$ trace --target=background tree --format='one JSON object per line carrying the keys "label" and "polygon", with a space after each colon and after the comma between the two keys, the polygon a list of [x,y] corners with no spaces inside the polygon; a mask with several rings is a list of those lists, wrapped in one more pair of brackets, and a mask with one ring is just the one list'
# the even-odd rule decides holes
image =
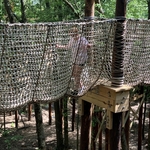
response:
{"label": "background tree", "polygon": [[10,1],[8,0],[4,0],[4,6],[8,16],[8,20],[10,23],[14,23],[15,21],[14,16],[12,11],[12,7]]}
{"label": "background tree", "polygon": [[[20,1],[16,0],[3,0],[3,3],[0,3],[0,15],[1,21],[6,22],[8,21],[9,16],[12,21],[10,22],[22,22],[22,20],[28,20],[28,22],[48,22],[59,21],[77,19],[84,18],[84,15],[85,1],[77,0],[54,0],[56,1],[50,0],[29,0],[25,1],[21,0]],[[149,0],[142,0],[144,1],[138,0],[128,0],[127,3],[127,13],[126,17],[129,18],[136,18],[147,19],[148,17],[148,10],[150,4]],[[96,17],[107,18],[114,18],[116,0],[95,0],[95,15]],[[22,15],[25,14],[26,16]],[[23,19],[21,18],[26,17]],[[21,5],[22,2],[22,7]]]}
{"label": "background tree", "polygon": [[150,0],[147,0],[148,10],[148,19],[150,19]]}

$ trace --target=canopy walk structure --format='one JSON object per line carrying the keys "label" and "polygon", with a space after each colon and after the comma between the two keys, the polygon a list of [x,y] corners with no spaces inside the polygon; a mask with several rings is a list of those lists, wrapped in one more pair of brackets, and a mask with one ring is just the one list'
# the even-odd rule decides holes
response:
{"label": "canopy walk structure", "polygon": [[120,78],[119,77],[115,79],[111,77],[112,61],[112,55],[114,47],[114,43],[116,27],[118,23],[114,18],[110,20],[94,20],[89,22],[84,20],[78,20],[67,22],[44,23],[24,24],[0,24],[0,111],[14,110],[31,102],[52,102],[57,100],[67,94],[71,95],[71,91],[73,88],[73,81],[72,77],[73,67],[72,53],[71,49],[58,49],[55,44],[67,44],[70,38],[68,33],[69,29],[75,26],[78,28],[80,35],[86,37],[88,41],[92,46],[88,49],[88,58],[81,74],[81,81],[82,87],[81,92],[79,92],[77,96],[82,96],[89,90],[93,88],[97,85],[110,85],[111,81],[121,80],[122,83],[133,86],[140,84],[150,84],[150,21],[146,20],[126,20],[124,25],[125,31],[123,35],[124,39],[123,59],[123,63],[121,64],[124,76]]}

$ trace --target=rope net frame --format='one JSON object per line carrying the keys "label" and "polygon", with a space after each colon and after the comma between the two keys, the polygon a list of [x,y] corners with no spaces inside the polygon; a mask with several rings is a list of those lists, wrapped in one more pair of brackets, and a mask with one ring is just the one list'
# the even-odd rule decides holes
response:
{"label": "rope net frame", "polygon": [[[114,19],[110,20],[94,20],[90,22],[83,20],[78,20],[67,22],[40,23],[30,24],[29,23],[23,24],[0,24],[0,77],[1,75],[0,84],[0,111],[8,111],[17,109],[31,102],[52,102],[57,100],[66,94],[72,95],[72,91],[74,91],[76,83],[73,75],[76,71],[76,77],[78,75],[81,86],[76,96],[81,96],[98,84],[102,84],[109,85],[111,80],[112,55],[114,47],[114,43],[116,27],[118,22]],[[149,21],[131,20],[127,20],[125,24],[124,43],[124,53],[123,68],[124,76],[123,81],[125,84],[136,85],[140,83],[149,84],[149,70],[150,44],[148,43],[150,36]],[[73,44],[76,48],[64,46],[63,48],[59,48],[55,45],[68,45],[70,38],[70,30],[72,27],[76,27],[80,36],[78,37],[84,37],[84,41],[80,38],[75,42]],[[83,61],[83,57],[78,57],[79,54],[82,55],[80,49],[85,40],[92,46],[86,47],[87,59]],[[75,71],[76,60],[83,63],[76,65],[81,66]]]}

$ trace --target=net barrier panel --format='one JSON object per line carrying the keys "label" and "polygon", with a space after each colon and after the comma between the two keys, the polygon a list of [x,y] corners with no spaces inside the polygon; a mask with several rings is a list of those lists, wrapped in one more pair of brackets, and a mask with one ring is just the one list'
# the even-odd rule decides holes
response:
{"label": "net barrier panel", "polygon": [[[98,84],[108,84],[111,80],[111,71],[112,55],[114,43],[114,39],[117,21],[114,19],[109,20],[95,20],[91,22],[88,22],[84,20],[78,20],[67,22],[39,23],[34,23],[32,24],[28,23],[22,24],[18,23],[12,24],[0,24],[0,103],[0,111],[9,111],[17,109],[31,102],[52,102],[57,100],[67,94],[71,95],[71,91],[74,90],[76,83],[73,75],[75,71],[76,61],[79,66],[83,65],[76,70],[76,74],[80,79],[81,86],[77,96],[81,96],[87,92],[92,87]],[[124,71],[124,84],[136,85],[140,83],[149,84],[149,68],[150,46],[149,41],[150,34],[149,21],[144,20],[127,20],[125,27],[125,40],[123,69]],[[68,46],[71,40],[70,35],[70,29],[74,27],[78,29],[79,39],[70,46]],[[86,40],[92,45],[85,50],[82,46]],[[57,45],[62,45],[62,48],[58,48]],[[85,55],[87,60],[83,60]],[[84,51],[84,55],[80,52]]]}
{"label": "net barrier panel", "polygon": [[133,86],[140,84],[150,84],[150,20],[133,20],[129,19],[131,20],[127,20],[125,34],[125,41],[124,60],[124,64],[123,62],[124,68],[124,83],[129,84]]}

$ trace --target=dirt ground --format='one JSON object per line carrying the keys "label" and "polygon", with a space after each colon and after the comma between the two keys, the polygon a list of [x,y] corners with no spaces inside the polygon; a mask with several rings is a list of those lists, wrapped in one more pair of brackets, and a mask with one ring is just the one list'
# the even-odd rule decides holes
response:
{"label": "dirt ground", "polygon": [[[5,132],[3,131],[4,127],[3,123],[4,121],[2,113],[0,116],[0,124],[1,128],[0,133],[0,150],[38,150],[37,136],[36,131],[36,126],[34,112],[33,110],[32,114],[31,119],[29,122],[28,119],[27,114],[23,114],[22,112],[21,116],[19,115],[18,129],[15,128],[15,116],[13,113],[10,117],[9,113],[6,114],[6,124],[5,126],[6,130]],[[48,105],[43,105],[42,108],[42,115],[43,119],[46,142],[47,150],[55,150],[56,148],[56,138],[55,117],[54,110],[52,104],[52,110],[51,114],[52,118],[52,122],[50,126],[49,123],[49,118]],[[73,150],[77,146],[76,143],[77,136],[76,123],[74,125],[75,130],[72,132],[71,113],[71,104],[69,104],[69,111],[70,117],[68,118],[69,132],[69,144],[70,150]],[[77,115],[77,110],[76,113]]]}
{"label": "dirt ground", "polygon": [[[22,113],[20,117],[19,118],[18,129],[15,128],[15,115],[12,115],[6,114],[6,130],[4,133],[3,128],[4,130],[3,121],[4,123],[3,115],[0,115],[0,126],[1,124],[0,133],[0,150],[38,150],[37,137],[35,123],[34,111],[32,114],[31,121],[28,121],[27,114]],[[55,150],[56,148],[56,142],[55,117],[53,108],[53,104],[52,107],[52,124],[50,125],[48,124],[49,120],[48,115],[49,117],[48,110],[48,105],[44,105],[42,111],[43,115],[43,119],[45,134],[46,140],[47,150]],[[77,117],[76,120],[75,125],[75,129],[72,133],[71,128],[71,104],[69,103],[69,123],[69,150],[76,150],[77,144]],[[137,137],[138,129],[138,122],[136,119],[133,123],[130,134],[130,150],[137,150],[138,140],[138,135]],[[142,150],[147,150],[148,142],[147,144],[148,134],[148,119],[147,117],[145,123],[146,121],[144,136],[145,140],[144,138],[142,145]],[[136,104],[134,107],[135,111],[137,108]],[[77,116],[77,108],[76,110],[76,118]]]}

